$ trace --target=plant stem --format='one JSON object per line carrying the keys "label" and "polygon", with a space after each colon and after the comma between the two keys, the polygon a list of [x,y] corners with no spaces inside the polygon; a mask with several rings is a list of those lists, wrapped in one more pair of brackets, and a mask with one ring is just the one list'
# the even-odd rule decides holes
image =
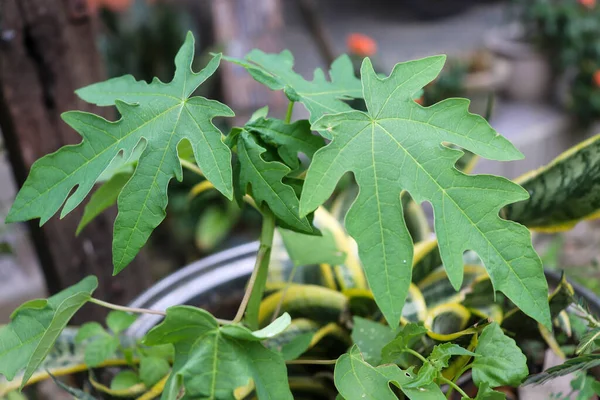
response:
{"label": "plant stem", "polygon": [[115,310],[134,313],[144,314],[151,314],[165,316],[166,314],[165,312],[156,310],[136,308],[132,308],[118,305],[106,302],[92,297],[89,301],[103,307]]}
{"label": "plant stem", "polygon": [[[452,381],[452,382],[456,382],[465,372],[472,368],[473,364],[471,363],[466,365],[457,373]],[[447,399],[450,399],[450,397],[455,389],[451,385],[446,395]]]}
{"label": "plant stem", "polygon": [[182,167],[191,171],[203,177],[204,177],[203,173],[202,172],[198,166],[186,160],[180,158],[179,160]]}
{"label": "plant stem", "polygon": [[245,313],[247,313],[246,324],[252,329],[258,329],[258,313],[264,290],[266,283],[275,227],[275,217],[269,208],[265,206],[262,209],[263,218],[262,227],[260,238],[260,244],[254,268],[239,308],[233,322],[237,323],[241,321]]}
{"label": "plant stem", "polygon": [[291,121],[293,111],[294,103],[295,103],[294,101],[290,101],[288,105],[288,106],[285,119],[285,123],[289,124]]}
{"label": "plant stem", "polygon": [[[123,306],[118,305],[106,302],[95,298],[90,298],[89,302],[99,305],[103,307],[119,311],[142,314],[151,314],[155,315],[166,316],[165,312],[157,310],[146,309],[140,308],[134,308]],[[219,324],[224,325],[232,324],[233,321],[223,319],[215,318]]]}
{"label": "plant stem", "polygon": [[450,388],[454,389],[460,393],[463,397],[467,399],[471,399],[457,384],[446,378],[442,376],[440,376],[439,379],[440,381],[449,385],[451,387]]}
{"label": "plant stem", "polygon": [[409,348],[405,349],[407,350],[403,350],[406,352],[413,355],[419,359],[424,363],[428,362],[425,357],[422,356],[422,355],[415,351]]}
{"label": "plant stem", "polygon": [[296,360],[286,361],[286,364],[291,365],[304,365],[308,364],[313,365],[331,365],[335,364],[338,360],[317,360],[303,359],[299,359],[301,360]]}

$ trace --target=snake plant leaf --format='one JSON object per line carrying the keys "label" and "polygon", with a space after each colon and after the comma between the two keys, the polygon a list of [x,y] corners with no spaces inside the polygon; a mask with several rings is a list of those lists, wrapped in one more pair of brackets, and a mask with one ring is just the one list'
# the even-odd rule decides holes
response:
{"label": "snake plant leaf", "polygon": [[352,63],[348,55],[342,55],[333,62],[329,73],[331,81],[327,80],[321,69],[315,69],[313,81],[308,81],[293,70],[294,58],[290,51],[285,50],[278,54],[268,54],[256,49],[250,52],[243,60],[230,57],[223,57],[227,61],[233,62],[245,68],[253,77],[257,81],[273,90],[283,90],[291,101],[301,102],[310,113],[310,121],[314,122],[324,114],[350,111],[351,107],[343,101],[362,97],[360,81],[355,77]]}
{"label": "snake plant leaf", "polygon": [[534,384],[543,384],[556,378],[580,371],[585,371],[600,366],[600,354],[588,354],[569,359],[562,364],[552,367],[541,373],[530,376],[524,383],[525,385]]}
{"label": "snake plant leaf", "polygon": [[325,141],[319,136],[312,134],[309,121],[305,120],[300,120],[288,125],[284,121],[277,119],[271,119],[259,118],[245,125],[247,130],[258,135],[264,142],[277,148],[278,153],[282,160],[294,171],[300,167],[300,163],[297,155],[301,153],[312,159],[315,152],[325,145]]}
{"label": "snake plant leaf", "polygon": [[497,323],[491,323],[482,332],[475,350],[476,356],[474,359],[472,368],[474,381],[478,386],[484,383],[488,383],[490,387],[497,387],[506,385],[513,386],[518,386],[528,374],[527,359],[513,339],[505,335],[500,327]]}
{"label": "snake plant leaf", "polygon": [[600,327],[595,328],[589,331],[581,338],[576,350],[576,354],[580,354],[588,352],[593,350],[597,347],[600,347]]}
{"label": "snake plant leaf", "polygon": [[433,383],[423,387],[411,388],[405,387],[415,378],[411,371],[404,371],[395,365],[384,365],[376,368],[365,362],[358,347],[355,345],[337,360],[334,373],[334,378],[336,387],[345,400],[398,400],[396,396],[390,387],[390,383],[399,388],[410,400],[443,400],[445,397],[438,386]]}
{"label": "snake plant leaf", "polygon": [[246,131],[242,131],[238,137],[237,145],[239,162],[239,178],[240,192],[245,193],[250,192],[258,204],[265,202],[284,226],[297,231],[308,233],[314,232],[312,226],[306,217],[299,217],[299,200],[293,188],[281,180],[291,171],[289,167],[277,161],[267,162],[262,156],[266,149],[260,146],[252,135]]}
{"label": "snake plant leaf", "polygon": [[412,100],[412,94],[436,77],[444,64],[445,56],[436,56],[414,61],[397,64],[388,78],[380,79],[368,58],[362,63],[361,74],[367,112],[355,111],[325,116],[313,124],[313,130],[330,132],[334,140],[316,153],[308,171],[300,202],[300,214],[305,215],[328,199],[345,172],[353,172],[361,191],[346,217],[347,230],[357,242],[368,280],[377,303],[391,326],[398,324],[411,279],[413,245],[402,214],[400,194],[404,189],[419,203],[427,201],[433,205],[436,231],[442,260],[455,290],[461,286],[463,274],[463,253],[470,249],[476,251],[483,260],[496,289],[504,293],[526,313],[547,326],[551,325],[546,297],[547,287],[541,263],[532,246],[530,234],[526,228],[498,216],[499,210],[508,203],[526,199],[527,192],[514,183],[500,177],[480,175],[466,175],[455,169],[455,163],[462,153],[441,144],[447,142],[455,144],[489,159],[508,160],[522,158],[521,154],[510,142],[493,130],[483,118],[468,112],[468,101],[463,99],[448,99],[425,109]]}
{"label": "snake plant leaf", "polygon": [[122,116],[117,122],[111,122],[93,114],[75,111],[63,114],[64,121],[83,136],[83,142],[74,146],[66,146],[34,163],[30,175],[19,193],[7,218],[8,222],[28,220],[39,217],[41,225],[55,214],[64,202],[61,216],[66,215],[82,202],[95,183],[116,157],[127,159],[142,142],[144,147],[134,174],[121,191],[118,198],[119,213],[115,221],[113,247],[114,272],[118,273],[130,262],[145,243],[153,230],[164,219],[167,202],[167,187],[172,177],[182,180],[182,172],[176,148],[181,141],[188,140],[193,145],[196,161],[208,180],[228,198],[232,199],[231,151],[222,141],[222,133],[211,123],[214,117],[235,115],[228,107],[218,102],[200,97],[190,97],[195,90],[214,73],[220,63],[220,55],[215,56],[201,72],[195,74],[191,69],[194,52],[194,39],[189,33],[175,60],[176,70],[173,80],[168,85],[156,79],[149,84],[144,81],[136,81],[130,75],[112,79],[80,89],[76,93],[84,100],[102,106],[115,105]]}
{"label": "snake plant leaf", "polygon": [[519,177],[516,181],[528,191],[530,195],[529,199],[504,207],[504,214],[507,219],[518,222],[532,229],[551,232],[562,231],[570,229],[583,219],[596,218],[600,209],[600,135],[596,135],[563,153],[546,166]]}
{"label": "snake plant leaf", "polygon": [[5,376],[10,382],[18,371],[25,369],[21,382],[21,388],[24,386],[52,349],[55,342],[71,318],[91,297],[98,284],[97,278],[90,276],[76,284],[47,299],[43,307],[39,307],[39,303],[28,303],[36,306],[19,308],[13,315],[10,323],[0,329],[0,374]]}
{"label": "snake plant leaf", "polygon": [[[285,364],[281,355],[268,349],[255,339],[249,341],[241,336],[219,327],[216,319],[206,311],[191,306],[177,306],[167,309],[165,320],[146,335],[144,343],[150,346],[171,343],[175,348],[173,371],[167,382],[161,400],[175,400],[182,384],[185,389],[186,397],[234,400],[234,389],[246,385],[253,380],[259,398],[292,399],[287,379]],[[279,330],[279,325],[283,325],[280,321],[276,324]]]}
{"label": "snake plant leaf", "polygon": [[133,173],[117,173],[95,191],[86,205],[84,209],[84,213],[76,231],[77,236],[90,222],[104,211],[113,205],[116,204],[118,196],[121,191],[131,177]]}

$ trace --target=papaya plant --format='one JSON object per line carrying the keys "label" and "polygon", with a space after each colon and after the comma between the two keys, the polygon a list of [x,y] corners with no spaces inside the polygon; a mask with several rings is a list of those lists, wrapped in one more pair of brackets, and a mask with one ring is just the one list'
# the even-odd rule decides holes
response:
{"label": "papaya plant", "polygon": [[[11,322],[0,330],[0,373],[7,381],[0,384],[0,394],[45,378],[88,369],[91,386],[96,393],[143,399],[290,399],[294,398],[385,399],[443,399],[457,393],[464,399],[502,399],[498,386],[518,386],[528,375],[527,357],[510,334],[517,330],[554,346],[556,332],[569,324],[565,311],[572,302],[572,288],[564,281],[549,295],[541,260],[534,249],[527,227],[564,228],[597,212],[593,187],[597,180],[598,138],[591,139],[543,170],[519,181],[525,188],[502,177],[469,174],[477,156],[502,161],[520,159],[523,155],[480,116],[469,113],[467,99],[449,99],[425,108],[413,100],[442,70],[444,55],[396,64],[389,76],[379,77],[366,57],[358,80],[349,57],[341,56],[331,66],[328,79],[320,68],[309,82],[294,71],[292,53],[267,54],[255,49],[242,60],[215,54],[202,71],[193,72],[194,40],[190,33],[175,58],[175,74],[170,83],[137,81],[129,75],[79,89],[76,94],[89,103],[116,107],[121,117],[116,122],[76,110],[63,114],[64,121],[83,136],[81,144],[65,147],[35,162],[8,215],[8,223],[39,218],[42,225],[60,210],[63,217],[83,202],[96,183],[103,183],[91,199],[80,227],[116,201],[119,212],[114,224],[113,265],[115,275],[125,268],[165,217],[169,181],[182,178],[182,167],[203,177],[201,190],[216,190],[241,207],[247,204],[263,216],[255,266],[234,319],[221,319],[196,306],[173,306],[164,311],[130,308],[92,297],[98,281],[92,276],[49,298],[27,302],[13,312]],[[215,117],[233,117],[235,112],[222,103],[193,94],[216,71],[221,61],[236,63],[271,90],[283,90],[290,103],[284,120],[269,117],[267,108],[259,109],[244,126],[233,128],[225,136],[212,122]],[[66,324],[86,302],[112,309],[104,327],[92,321],[73,332]],[[159,314],[165,318],[142,338],[129,338],[125,331],[139,313]],[[280,236],[294,266],[284,279],[275,279],[271,253],[278,250],[275,236]],[[92,370],[112,366],[123,367],[107,386],[96,378]],[[420,203],[427,201],[433,206],[435,234],[431,233]],[[291,121],[295,103],[301,103],[309,113],[308,120]],[[58,381],[61,387],[77,398],[93,398],[91,394]],[[468,394],[460,384],[468,372],[479,391]],[[541,175],[560,175],[560,185],[548,185]],[[366,110],[355,110],[348,104],[353,98],[364,101]],[[66,343],[69,362],[57,362]],[[350,183],[338,184],[349,171],[354,176]],[[298,274],[312,264],[317,274]]]}

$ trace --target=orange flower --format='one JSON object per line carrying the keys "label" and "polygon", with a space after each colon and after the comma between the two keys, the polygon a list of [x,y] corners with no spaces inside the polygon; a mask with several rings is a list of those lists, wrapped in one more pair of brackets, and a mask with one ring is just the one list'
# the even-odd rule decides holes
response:
{"label": "orange flower", "polygon": [[131,4],[133,0],[88,0],[88,4],[91,10],[95,11],[103,7],[108,9],[114,12],[122,12],[127,10]]}
{"label": "orange flower", "polygon": [[578,0],[579,3],[585,7],[589,9],[590,9],[594,8],[596,4],[596,0]]}
{"label": "orange flower", "polygon": [[600,88],[600,69],[598,70],[596,70],[593,75],[593,81],[596,86]]}
{"label": "orange flower", "polygon": [[377,52],[377,43],[370,37],[366,35],[358,33],[353,33],[348,36],[347,41],[347,46],[350,53],[363,57],[372,56]]}

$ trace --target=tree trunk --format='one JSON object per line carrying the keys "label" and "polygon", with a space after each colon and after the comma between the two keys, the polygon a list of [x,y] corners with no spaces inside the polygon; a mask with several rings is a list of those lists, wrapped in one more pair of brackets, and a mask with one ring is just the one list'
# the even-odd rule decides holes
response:
{"label": "tree trunk", "polygon": [[[106,116],[110,111],[85,103],[74,94],[75,89],[104,79],[102,61],[96,49],[93,18],[89,17],[86,0],[0,0],[0,124],[17,183],[22,186],[33,162],[65,145],[80,142],[82,138],[61,120],[60,114],[68,110],[83,110]],[[111,253],[113,210],[99,217],[75,238],[75,231],[83,211],[83,205],[60,221],[56,215],[41,228],[37,227],[37,220],[30,224],[31,235],[44,273],[49,291],[54,293],[91,274],[98,276],[100,284],[94,296],[107,301],[124,304],[150,284],[149,271],[141,256],[119,275],[113,279]],[[95,306],[82,318],[80,313],[79,321],[100,318],[106,312]]]}

